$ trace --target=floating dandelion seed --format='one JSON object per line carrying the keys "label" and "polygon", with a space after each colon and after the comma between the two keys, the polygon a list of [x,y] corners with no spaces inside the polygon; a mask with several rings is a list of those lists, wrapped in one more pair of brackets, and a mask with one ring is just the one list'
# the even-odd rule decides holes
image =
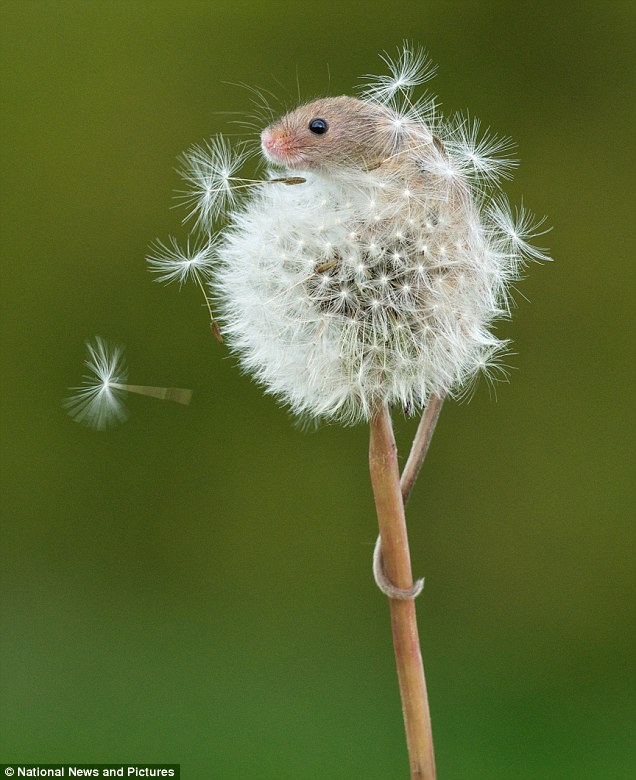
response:
{"label": "floating dandelion seed", "polygon": [[88,355],[84,363],[91,374],[84,376],[82,386],[70,389],[77,391],[74,395],[65,400],[64,405],[68,410],[69,415],[78,422],[101,430],[126,420],[129,415],[123,403],[126,394],[123,386],[127,379],[127,370],[122,347],[107,342],[98,336],[93,343],[87,342]]}
{"label": "floating dandelion seed", "polygon": [[127,370],[123,347],[96,336],[93,342],[87,342],[88,355],[84,363],[90,374],[84,375],[82,385],[71,389],[76,392],[64,401],[63,405],[74,420],[87,426],[102,430],[125,421],[130,416],[123,402],[128,392],[154,397],[163,400],[170,400],[186,405],[190,403],[192,391],[188,389],[153,387],[127,384]]}

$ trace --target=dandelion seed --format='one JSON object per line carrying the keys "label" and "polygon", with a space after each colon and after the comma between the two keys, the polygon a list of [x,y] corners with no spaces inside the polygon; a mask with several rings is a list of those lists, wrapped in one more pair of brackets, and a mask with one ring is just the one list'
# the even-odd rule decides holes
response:
{"label": "dandelion seed", "polygon": [[205,285],[209,283],[212,276],[216,248],[214,240],[208,239],[203,243],[195,244],[191,250],[189,239],[185,250],[181,249],[175,238],[171,237],[169,246],[157,240],[152,248],[152,253],[147,258],[149,271],[158,275],[155,281],[167,284],[178,281],[180,286],[190,280],[197,284],[203,294],[210,318],[210,325],[213,333],[218,341],[223,342],[221,332],[214,318],[210,301]]}
{"label": "dandelion seed", "polygon": [[385,102],[390,101],[398,93],[408,96],[414,88],[433,78],[436,72],[437,68],[428,58],[427,54],[421,49],[405,43],[398,53],[397,57],[392,57],[386,52],[381,55],[389,70],[389,75],[365,75],[361,93],[363,98]]}
{"label": "dandelion seed", "polygon": [[178,282],[180,286],[189,280],[200,283],[209,281],[212,275],[215,246],[214,241],[209,241],[203,245],[194,246],[191,250],[189,239],[184,251],[180,248],[175,238],[171,237],[169,246],[157,240],[152,249],[153,254],[149,255],[147,259],[149,270],[158,275],[155,281],[167,284]]}
{"label": "dandelion seed", "polygon": [[123,347],[96,336],[93,341],[86,343],[88,355],[83,363],[90,373],[84,375],[82,384],[78,387],[70,388],[75,393],[64,401],[63,405],[74,420],[86,426],[102,430],[125,421],[130,416],[123,402],[128,392],[154,397],[163,400],[171,400],[181,404],[189,404],[193,392],[189,389],[153,387],[127,384],[127,370]]}
{"label": "dandelion seed", "polygon": [[219,135],[204,145],[195,145],[185,152],[182,158],[181,176],[190,187],[180,196],[186,206],[191,208],[185,219],[195,218],[197,225],[205,229],[211,225],[217,215],[229,206],[233,206],[237,203],[239,187],[234,184],[243,184],[242,180],[236,180],[235,174],[252,154],[245,144],[238,144],[233,148],[223,136]]}
{"label": "dandelion seed", "polygon": [[65,400],[63,404],[71,417],[82,424],[102,430],[112,425],[125,421],[129,414],[123,403],[126,393],[120,386],[127,381],[127,371],[122,347],[108,343],[98,336],[93,343],[87,342],[88,356],[84,363],[90,373],[84,376],[82,386],[70,389],[76,390],[74,395]]}
{"label": "dandelion seed", "polygon": [[477,180],[491,186],[497,184],[500,179],[510,179],[514,170],[517,166],[518,162],[507,155],[515,149],[515,144],[508,138],[491,134],[489,130],[482,132],[480,120],[457,114],[449,125],[449,139],[446,143],[447,147],[464,167],[466,172]]}
{"label": "dandelion seed", "polygon": [[434,97],[427,94],[414,101],[400,93],[384,99],[377,98],[377,102],[385,108],[385,115],[382,120],[380,131],[385,138],[388,146],[392,151],[388,159],[404,154],[403,141],[407,139],[423,148],[433,142],[433,135],[430,129],[436,125],[437,108]]}
{"label": "dandelion seed", "polygon": [[508,242],[510,247],[509,251],[523,261],[529,259],[542,262],[549,262],[553,259],[547,255],[547,249],[533,246],[530,241],[549,232],[551,228],[544,228],[546,217],[537,218],[522,205],[516,208],[514,214],[505,200],[499,199],[491,204],[488,211],[488,215],[495,229],[500,232],[498,244],[501,248],[503,242]]}

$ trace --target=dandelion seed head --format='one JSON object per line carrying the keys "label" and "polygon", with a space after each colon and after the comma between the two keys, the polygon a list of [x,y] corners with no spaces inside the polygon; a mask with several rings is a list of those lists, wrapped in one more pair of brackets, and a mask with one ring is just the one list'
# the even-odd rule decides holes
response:
{"label": "dandelion seed head", "polygon": [[192,262],[198,254],[159,244],[148,263],[163,281],[183,281],[196,270],[210,281],[226,340],[246,371],[299,415],[353,422],[369,417],[381,402],[416,411],[424,406],[431,393],[470,394],[477,376],[483,372],[492,380],[505,372],[500,357],[508,346],[492,334],[493,322],[510,312],[508,289],[526,261],[547,259],[546,252],[531,243],[544,229],[523,206],[511,211],[499,187],[514,169],[509,139],[485,131],[467,114],[444,119],[433,96],[413,93],[436,72],[423,51],[406,43],[396,57],[382,56],[389,73],[365,79],[359,97],[322,98],[300,106],[262,130],[263,155],[274,168],[263,185],[244,188],[234,174],[247,153],[240,145],[235,155],[224,138],[189,151],[186,178],[191,187],[185,201],[204,236],[219,231],[219,238],[210,249],[203,242],[200,262]]}

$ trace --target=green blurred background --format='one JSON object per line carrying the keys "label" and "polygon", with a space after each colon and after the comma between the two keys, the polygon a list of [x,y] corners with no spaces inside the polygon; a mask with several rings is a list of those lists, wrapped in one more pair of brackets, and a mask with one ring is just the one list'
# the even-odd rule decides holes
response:
{"label": "green blurred background", "polygon": [[[366,463],[367,429],[326,426],[306,433],[244,376],[210,334],[199,291],[154,285],[143,261],[150,240],[187,233],[174,206],[177,155],[218,131],[237,132],[223,111],[251,112],[250,94],[239,82],[272,90],[289,106],[302,97],[348,92],[361,74],[379,71],[378,53],[407,37],[426,46],[440,70],[434,86],[448,112],[468,108],[494,130],[518,141],[521,169],[506,191],[555,226],[547,239],[557,263],[529,268],[512,321],[500,329],[516,343],[511,383],[498,386],[496,403],[483,382],[471,404],[447,403],[409,510],[414,570],[428,581],[418,606],[441,780],[633,777],[634,546],[630,382],[633,338],[627,309],[632,289],[630,132],[635,123],[630,58],[635,16],[633,3],[358,2],[30,1],[2,2],[2,480],[2,682],[1,761],[181,762],[184,779],[332,780],[405,778],[407,767],[387,608],[369,573],[375,521]],[[98,333],[126,344],[132,382],[194,388],[190,408],[130,397],[131,421],[105,434],[83,429],[66,416],[59,402],[82,375],[84,340]],[[399,441],[405,451],[416,421],[398,422]]]}

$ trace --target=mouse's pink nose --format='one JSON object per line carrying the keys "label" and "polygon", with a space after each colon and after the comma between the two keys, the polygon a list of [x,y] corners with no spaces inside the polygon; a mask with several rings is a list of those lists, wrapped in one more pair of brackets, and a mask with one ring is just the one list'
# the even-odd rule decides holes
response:
{"label": "mouse's pink nose", "polygon": [[264,152],[271,160],[278,163],[285,162],[290,154],[291,148],[290,139],[285,133],[280,130],[275,130],[267,127],[261,134],[261,144]]}
{"label": "mouse's pink nose", "polygon": [[280,136],[270,129],[267,128],[261,132],[261,142],[263,150],[267,153],[275,152],[278,147],[280,147]]}

